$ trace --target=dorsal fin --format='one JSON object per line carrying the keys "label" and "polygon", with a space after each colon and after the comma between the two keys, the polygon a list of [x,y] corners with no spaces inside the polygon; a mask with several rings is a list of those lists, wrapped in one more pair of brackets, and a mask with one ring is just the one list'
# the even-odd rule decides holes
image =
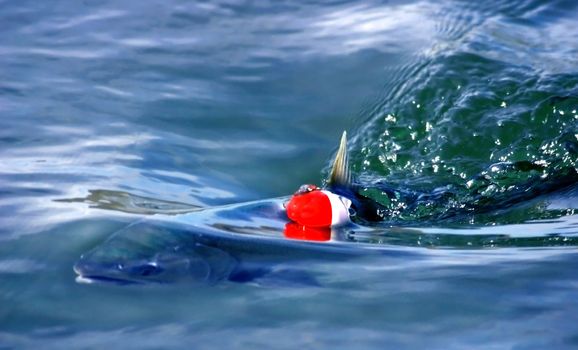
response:
{"label": "dorsal fin", "polygon": [[349,164],[347,146],[347,136],[346,131],[344,131],[341,138],[340,145],[335,158],[327,183],[330,186],[334,186],[349,187],[351,184],[351,176],[349,168]]}

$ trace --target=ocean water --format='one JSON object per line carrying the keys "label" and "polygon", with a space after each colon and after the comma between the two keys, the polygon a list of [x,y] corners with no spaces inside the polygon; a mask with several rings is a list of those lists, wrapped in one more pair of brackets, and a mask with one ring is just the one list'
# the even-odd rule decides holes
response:
{"label": "ocean water", "polygon": [[[258,1],[183,2],[179,1],[0,1],[0,349],[162,349],[166,348],[221,349],[349,349],[575,349],[578,345],[578,179],[578,4],[574,1]],[[282,204],[302,183],[323,183],[343,129],[348,131],[352,167],[365,195],[389,207],[383,223],[357,223],[333,230],[294,231],[283,214]],[[382,185],[394,190],[444,194],[420,205],[387,197]],[[94,284],[76,277],[78,271],[108,277]]]}

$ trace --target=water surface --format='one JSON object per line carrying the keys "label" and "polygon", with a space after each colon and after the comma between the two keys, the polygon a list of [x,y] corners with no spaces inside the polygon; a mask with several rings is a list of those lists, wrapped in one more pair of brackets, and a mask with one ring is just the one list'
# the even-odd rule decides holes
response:
{"label": "water surface", "polygon": [[[578,148],[578,9],[575,1],[476,1],[445,1],[203,2],[158,1],[0,2],[0,348],[258,348],[503,348],[575,348],[578,342],[577,263],[578,203],[575,177]],[[448,187],[458,199],[409,212],[402,202],[392,204],[395,220],[379,226],[349,226],[330,233],[331,241],[318,243],[285,238],[283,216],[268,217],[256,208],[279,204],[303,182],[322,183],[343,129],[349,130],[352,167],[361,181],[429,192]],[[199,234],[242,261],[274,269],[294,268],[299,274],[242,283],[219,280],[202,283],[179,275],[168,283],[124,285],[76,283],[73,267],[82,255],[105,244],[126,242],[123,228],[139,222],[147,227],[122,254],[150,253],[136,248],[148,242],[161,251],[189,241],[184,233]],[[462,203],[496,203],[496,209],[437,222],[427,215]],[[165,226],[156,221],[155,213],[168,219],[191,217]],[[367,186],[367,195],[383,202],[384,194]],[[213,208],[231,204],[226,215]]]}

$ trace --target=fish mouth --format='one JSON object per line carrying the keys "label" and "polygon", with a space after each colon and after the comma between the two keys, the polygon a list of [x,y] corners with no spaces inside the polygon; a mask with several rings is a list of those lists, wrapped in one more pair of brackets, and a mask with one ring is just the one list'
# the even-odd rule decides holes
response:
{"label": "fish mouth", "polygon": [[185,257],[180,255],[172,256],[165,258],[158,256],[154,259],[144,258],[132,260],[110,261],[98,261],[98,259],[93,260],[90,256],[83,256],[72,268],[77,275],[76,282],[87,284],[100,283],[110,283],[119,285],[134,284],[146,284],[148,283],[159,284],[174,282],[181,280],[191,279],[201,281],[210,281],[213,268],[203,259],[192,257]]}
{"label": "fish mouth", "polygon": [[141,284],[143,283],[136,280],[129,279],[123,276],[117,276],[113,273],[108,274],[104,273],[95,273],[95,269],[91,265],[78,262],[72,267],[74,271],[77,275],[75,282],[83,284],[107,284],[124,285]]}
{"label": "fish mouth", "polygon": [[99,276],[81,275],[79,274],[75,280],[77,283],[84,284],[104,284],[125,285],[129,285],[142,284],[141,282],[133,281],[129,280],[105,276]]}

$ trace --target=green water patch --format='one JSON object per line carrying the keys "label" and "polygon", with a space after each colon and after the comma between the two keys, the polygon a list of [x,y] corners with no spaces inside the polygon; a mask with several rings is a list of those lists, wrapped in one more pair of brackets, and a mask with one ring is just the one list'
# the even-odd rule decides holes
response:
{"label": "green water patch", "polygon": [[[514,65],[465,51],[459,51],[426,59],[415,67],[411,76],[400,80],[398,85],[372,113],[369,119],[355,133],[350,147],[352,167],[364,189],[364,194],[388,207],[387,217],[403,221],[448,217],[458,209],[474,212],[517,206],[578,183],[578,76],[574,74],[550,74],[535,71],[522,65]],[[377,189],[375,185],[385,182],[392,188],[407,188],[425,193],[438,192],[435,201],[426,200],[421,203],[409,203],[402,193],[393,196]],[[532,207],[520,221],[566,215],[566,211],[544,213],[537,205]]]}

